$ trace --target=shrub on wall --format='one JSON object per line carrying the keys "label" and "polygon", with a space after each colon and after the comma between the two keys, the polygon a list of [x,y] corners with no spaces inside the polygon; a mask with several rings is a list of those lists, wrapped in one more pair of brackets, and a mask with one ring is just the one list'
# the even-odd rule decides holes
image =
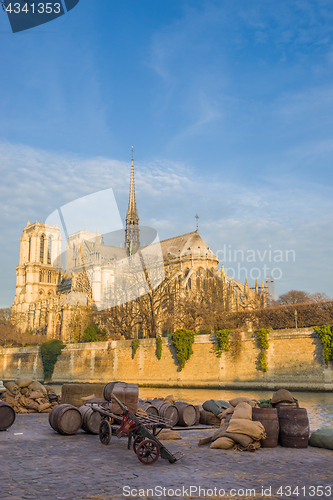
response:
{"label": "shrub on wall", "polygon": [[50,380],[52,376],[56,362],[58,357],[66,346],[61,340],[55,339],[51,339],[41,344],[41,354],[44,373],[44,381]]}
{"label": "shrub on wall", "polygon": [[329,361],[333,359],[333,325],[324,325],[319,327],[315,327],[314,330],[321,341],[323,346],[323,357],[326,364],[327,365],[329,365]]}
{"label": "shrub on wall", "polygon": [[156,351],[157,357],[160,361],[162,354],[162,340],[159,336],[156,340]]}
{"label": "shrub on wall", "polygon": [[221,357],[223,351],[228,352],[229,350],[229,340],[230,330],[228,329],[224,329],[222,330],[218,330],[214,331],[216,340],[214,347],[214,349],[216,353],[219,358]]}
{"label": "shrub on wall", "polygon": [[259,343],[261,350],[261,351],[259,359],[260,367],[261,371],[266,372],[268,368],[267,364],[266,353],[269,347],[268,337],[269,331],[268,329],[260,329],[256,332]]}
{"label": "shrub on wall", "polygon": [[86,329],[84,330],[82,338],[82,342],[92,342],[105,341],[109,338],[108,337],[105,331],[99,328],[97,324],[91,323],[92,324],[88,325]]}
{"label": "shrub on wall", "polygon": [[132,359],[134,359],[136,352],[139,347],[140,344],[139,339],[134,339],[132,342]]}
{"label": "shrub on wall", "polygon": [[195,335],[194,331],[190,330],[182,329],[177,329],[172,335],[171,339],[172,343],[175,347],[176,351],[176,354],[179,366],[179,372],[184,368],[186,362],[190,357],[193,353],[192,346],[194,342]]}

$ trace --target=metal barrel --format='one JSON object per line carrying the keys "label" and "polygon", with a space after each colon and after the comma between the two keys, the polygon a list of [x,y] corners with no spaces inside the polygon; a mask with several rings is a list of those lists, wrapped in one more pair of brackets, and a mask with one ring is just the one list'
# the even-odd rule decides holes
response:
{"label": "metal barrel", "polygon": [[179,414],[178,426],[189,427],[194,426],[197,418],[197,414],[196,410],[194,406],[185,402],[176,402],[175,405],[177,407]]}
{"label": "metal barrel", "polygon": [[57,432],[64,435],[71,435],[76,433],[80,428],[82,424],[82,417],[79,409],[72,405],[66,404],[55,406],[49,414],[49,422],[52,428]]}
{"label": "metal barrel", "polygon": [[266,439],[261,440],[261,446],[264,448],[272,448],[276,447],[278,443],[279,433],[279,423],[278,412],[276,408],[252,408],[252,420],[261,422],[265,429],[267,435]]}
{"label": "metal barrel", "polygon": [[93,410],[90,406],[86,405],[84,405],[79,408],[82,418],[82,423],[81,428],[86,432],[92,434],[99,434],[99,429],[102,418],[101,414],[98,412]]}
{"label": "metal barrel", "polygon": [[306,408],[291,408],[286,406],[282,406],[278,408],[279,427],[280,426],[279,438],[280,446],[294,448],[304,448],[308,447],[309,437],[309,422]]}
{"label": "metal barrel", "polygon": [[0,431],[2,431],[6,430],[12,426],[15,420],[15,412],[12,406],[11,406],[7,403],[0,401]]}

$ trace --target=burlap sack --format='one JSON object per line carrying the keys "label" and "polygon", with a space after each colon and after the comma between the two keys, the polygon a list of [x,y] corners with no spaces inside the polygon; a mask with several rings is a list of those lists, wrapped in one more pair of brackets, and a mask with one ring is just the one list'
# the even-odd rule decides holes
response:
{"label": "burlap sack", "polygon": [[225,435],[225,437],[227,437],[231,439],[236,443],[237,443],[246,448],[251,444],[253,443],[253,439],[249,436],[244,434],[230,433],[226,432]]}
{"label": "burlap sack", "polygon": [[280,389],[274,393],[272,399],[271,398],[271,403],[274,407],[275,404],[284,402],[285,403],[298,403],[298,400],[294,398],[288,390],[284,389]]}
{"label": "burlap sack", "polygon": [[239,397],[228,401],[234,407],[241,403],[246,402],[251,406],[254,407],[258,407],[259,405],[259,401],[256,400],[251,398],[245,397]]}
{"label": "burlap sack", "polygon": [[48,408],[40,412],[41,413],[51,413],[52,409],[51,407],[49,408]]}
{"label": "burlap sack", "polygon": [[30,396],[31,391],[30,390],[28,387],[24,387],[20,389],[21,394],[22,394],[27,397],[29,398]]}
{"label": "burlap sack", "polygon": [[39,404],[42,404],[49,403],[49,401],[48,397],[44,397],[40,398],[34,400]]}
{"label": "burlap sack", "polygon": [[234,411],[231,417],[231,420],[236,419],[243,419],[252,420],[252,407],[246,402],[245,402],[238,404],[234,409]]}
{"label": "burlap sack", "polygon": [[54,390],[51,386],[45,385],[43,386],[46,391],[47,391],[47,394],[54,392]]}
{"label": "burlap sack", "polygon": [[245,434],[251,437],[255,440],[265,439],[267,437],[264,426],[258,421],[254,421],[243,419],[231,419],[227,430],[229,434],[230,433]]}
{"label": "burlap sack", "polygon": [[28,396],[32,399],[36,399],[35,400],[42,398],[46,397],[45,396],[45,393],[41,391],[32,391],[31,393],[30,391],[30,396]]}
{"label": "burlap sack", "polygon": [[8,390],[14,395],[18,394],[20,391],[20,389],[15,382],[8,382],[4,384],[4,387]]}
{"label": "burlap sack", "polygon": [[234,411],[234,407],[231,407],[225,410],[217,416],[219,417],[217,418],[225,419],[228,415],[232,415]]}
{"label": "burlap sack", "polygon": [[19,398],[19,404],[24,408],[28,409],[32,409],[36,411],[38,411],[38,405],[35,401],[23,395]]}
{"label": "burlap sack", "polygon": [[51,404],[49,403],[45,403],[43,404],[39,404],[38,406],[38,410],[39,412],[43,412],[45,410],[49,408],[51,408]]}
{"label": "burlap sack", "polygon": [[234,441],[231,439],[226,437],[222,437],[211,443],[210,448],[213,449],[225,449],[225,450],[233,448],[235,445]]}
{"label": "burlap sack", "polygon": [[165,429],[163,429],[158,435],[158,439],[163,440],[178,440],[182,439],[179,433],[176,432],[171,430]]}
{"label": "burlap sack", "polygon": [[173,395],[169,395],[167,396],[162,400],[166,402],[167,402],[171,404],[175,404],[176,400],[174,399]]}
{"label": "burlap sack", "polygon": [[47,393],[46,387],[43,386],[40,382],[36,381],[31,381],[33,382],[29,385],[29,389],[32,391],[38,391],[43,392],[43,394]]}
{"label": "burlap sack", "polygon": [[15,380],[16,385],[20,388],[28,387],[33,381],[32,379],[26,378],[22,377],[24,378],[21,378],[16,381]]}
{"label": "burlap sack", "polygon": [[16,405],[15,404],[15,399],[14,395],[10,394],[9,391],[6,391],[6,403],[12,406]]}
{"label": "burlap sack", "polygon": [[255,452],[261,446],[260,441],[253,441],[253,443],[252,443],[247,446],[246,447],[241,445],[242,444],[237,444],[237,448],[235,448],[239,451],[244,451]]}

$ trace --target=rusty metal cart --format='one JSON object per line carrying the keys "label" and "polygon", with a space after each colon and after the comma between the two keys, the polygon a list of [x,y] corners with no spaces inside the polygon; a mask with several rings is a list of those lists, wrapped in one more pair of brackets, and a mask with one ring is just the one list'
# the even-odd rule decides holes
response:
{"label": "rusty metal cart", "polygon": [[170,422],[168,419],[149,414],[139,409],[136,414],[132,413],[113,393],[111,396],[118,404],[123,412],[123,416],[116,415],[112,413],[108,402],[102,403],[91,403],[89,404],[93,410],[101,414],[102,418],[99,431],[99,436],[101,443],[106,445],[110,443],[112,435],[112,431],[111,422],[120,424],[119,428],[114,432],[118,438],[128,434],[128,449],[131,449],[132,438],[133,440],[133,450],[137,455],[138,459],[145,465],[154,464],[160,455],[163,459],[167,459],[171,463],[175,462],[185,455],[181,452],[172,453],[156,438],[163,428],[170,427]]}

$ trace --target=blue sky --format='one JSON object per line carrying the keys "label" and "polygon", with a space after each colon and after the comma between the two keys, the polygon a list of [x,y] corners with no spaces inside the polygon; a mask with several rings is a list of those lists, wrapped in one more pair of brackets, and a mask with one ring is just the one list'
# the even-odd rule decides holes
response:
{"label": "blue sky", "polygon": [[[20,234],[27,221],[43,220],[59,206],[100,189],[112,187],[123,219],[127,207],[131,146],[134,146],[138,211],[141,223],[156,228],[163,239],[195,229],[195,213],[199,214],[200,233],[211,248],[222,257],[224,248],[244,251],[244,261],[249,249],[260,253],[255,262],[225,261],[225,267],[262,268],[262,264],[281,269],[282,275],[276,282],[277,295],[293,288],[333,295],[331,264],[333,208],[332,185],[333,139],[333,3],[328,1],[282,1],[244,0],[236,1],[128,0],[123,2],[110,0],[81,0],[71,12],[49,23],[24,32],[12,34],[6,14],[0,10],[1,61],[0,144],[1,275],[0,306],[11,305],[15,291],[15,267],[18,263]],[[274,263],[268,260],[268,251],[281,250],[283,256],[290,249],[294,250],[296,259]]]}

